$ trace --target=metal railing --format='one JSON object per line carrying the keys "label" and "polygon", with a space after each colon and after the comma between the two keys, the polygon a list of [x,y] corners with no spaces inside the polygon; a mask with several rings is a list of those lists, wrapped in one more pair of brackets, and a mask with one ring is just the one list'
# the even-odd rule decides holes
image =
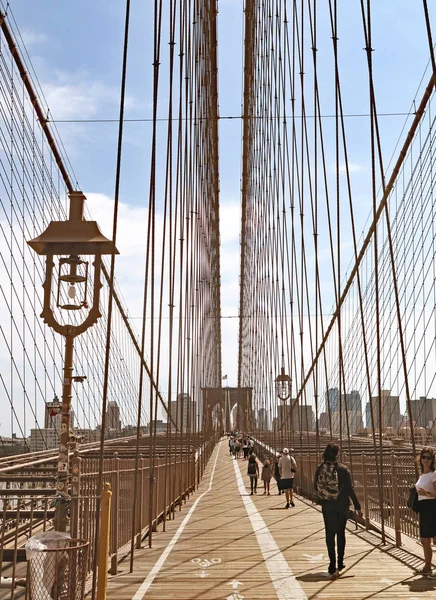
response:
{"label": "metal railing", "polygon": [[[133,522],[135,547],[140,549],[142,540],[148,535],[151,520],[153,532],[160,522],[165,529],[165,522],[174,518],[176,510],[181,510],[183,505],[198,485],[215,444],[214,438],[204,442],[199,437],[197,446],[187,443],[169,456],[154,459],[152,474],[148,457],[140,457],[138,471],[135,470],[135,456],[123,456],[124,448],[103,460],[103,481],[111,484],[112,502],[109,549],[110,573],[116,573],[118,564],[130,551],[131,547]],[[41,532],[52,530],[57,500],[54,477],[56,458],[54,453],[40,461],[36,456],[35,461],[5,466],[0,472],[0,481],[3,475],[11,479],[0,492],[0,565],[2,578],[8,578],[10,589],[0,591],[0,600],[14,597],[14,588],[18,583],[25,584],[26,572],[25,545],[29,538]],[[71,462],[72,495],[69,512],[71,537],[86,540],[89,544],[87,567],[88,573],[94,569],[95,537],[99,506],[98,485],[98,458],[76,451]],[[136,513],[133,521],[133,497],[135,475],[138,479]],[[150,504],[150,480],[153,476],[153,497]],[[17,482],[13,487],[11,481]]]}

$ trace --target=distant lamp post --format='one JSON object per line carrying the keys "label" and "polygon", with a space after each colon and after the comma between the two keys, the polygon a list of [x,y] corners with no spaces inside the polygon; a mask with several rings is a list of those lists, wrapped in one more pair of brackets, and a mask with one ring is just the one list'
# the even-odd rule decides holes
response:
{"label": "distant lamp post", "polygon": [[282,366],[280,376],[279,374],[275,380],[276,390],[277,395],[280,400],[285,401],[289,399],[291,395],[291,389],[292,381],[290,377],[285,373],[284,367]]}
{"label": "distant lamp post", "polygon": [[[95,221],[86,221],[82,218],[85,197],[81,191],[69,192],[69,220],[61,221],[51,221],[45,231],[38,237],[27,242],[36,253],[46,256],[46,270],[45,274],[43,310],[41,316],[46,324],[65,338],[65,351],[63,375],[62,406],[62,414],[57,476],[57,489],[58,497],[55,521],[55,530],[66,531],[67,525],[66,505],[69,498],[68,490],[70,435],[70,422],[73,374],[73,345],[74,339],[96,323],[101,314],[99,308],[100,290],[102,286],[100,279],[102,255],[118,253],[112,241],[103,236]],[[83,321],[77,325],[60,322],[55,315],[55,308],[60,315],[62,311],[82,311]],[[81,258],[80,256],[94,256],[93,269],[93,285],[91,306],[88,299],[89,263]],[[61,256],[56,272],[54,260],[55,255]],[[55,271],[56,275],[56,291],[52,291],[53,276]]]}

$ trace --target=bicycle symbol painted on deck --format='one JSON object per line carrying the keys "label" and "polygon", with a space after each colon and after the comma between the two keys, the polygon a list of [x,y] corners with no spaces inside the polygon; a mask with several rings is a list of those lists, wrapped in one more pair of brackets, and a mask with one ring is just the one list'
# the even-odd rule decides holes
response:
{"label": "bicycle symbol painted on deck", "polygon": [[219,558],[214,558],[210,559],[204,558],[193,558],[195,559],[191,559],[191,562],[197,565],[202,568],[202,572],[195,574],[198,576],[202,578],[209,576],[209,574],[206,570],[211,566],[213,566],[221,563],[221,559]]}

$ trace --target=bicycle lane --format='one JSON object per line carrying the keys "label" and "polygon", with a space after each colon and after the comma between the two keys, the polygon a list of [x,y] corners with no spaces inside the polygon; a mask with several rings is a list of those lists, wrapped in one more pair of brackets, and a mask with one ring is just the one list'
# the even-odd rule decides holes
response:
{"label": "bicycle lane", "polygon": [[[281,600],[306,600],[307,596],[294,576],[245,488],[238,463],[245,468],[247,463],[235,460],[227,454],[227,442],[223,441],[218,444],[209,464],[196,498],[179,527],[142,582],[129,597],[133,600],[151,599],[158,600],[176,598],[180,600],[208,599],[219,600],[261,600],[277,598]],[[138,559],[135,560],[135,572],[140,568]]]}

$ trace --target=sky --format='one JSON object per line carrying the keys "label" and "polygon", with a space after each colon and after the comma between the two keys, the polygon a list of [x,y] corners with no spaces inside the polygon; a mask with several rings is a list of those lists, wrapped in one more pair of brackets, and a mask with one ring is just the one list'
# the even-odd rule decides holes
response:
{"label": "sky", "polygon": [[[54,0],[10,0],[9,5],[12,10],[56,126],[77,178],[78,186],[88,198],[88,209],[100,225],[103,232],[110,237],[115,173],[125,2],[121,0],[76,0],[69,2]],[[236,117],[221,120],[219,125],[220,171],[222,349],[222,373],[228,375],[227,384],[234,387],[237,383],[241,150],[241,121],[243,46],[243,19],[242,0],[220,0],[218,22],[219,76],[219,108],[221,117]],[[373,3],[374,74],[379,112],[391,114],[380,119],[386,162],[392,154],[427,64],[428,48],[423,25],[422,2],[415,0],[385,0]],[[125,123],[120,197],[121,205],[118,239],[117,280],[130,315],[140,329],[142,283],[136,274],[143,271],[143,244],[137,242],[146,219],[148,188],[144,172],[149,169],[151,122]],[[146,119],[152,116],[152,77],[151,58],[154,2],[150,0],[132,0],[127,80],[126,119]],[[366,60],[365,53],[356,54],[356,35],[362,36],[357,0],[343,0],[338,3],[341,22],[350,26],[341,29],[341,64],[346,112],[354,115],[368,113],[367,97],[358,91]],[[348,119],[350,161],[354,170],[359,232],[364,231],[371,208],[369,189],[369,167],[367,149],[362,147],[360,131],[362,121],[357,117]],[[87,119],[114,119],[108,123],[61,122]],[[329,39],[329,22],[320,28],[320,41]],[[334,103],[325,102],[324,110],[333,115]],[[435,9],[430,5],[431,16],[435,22]]]}

